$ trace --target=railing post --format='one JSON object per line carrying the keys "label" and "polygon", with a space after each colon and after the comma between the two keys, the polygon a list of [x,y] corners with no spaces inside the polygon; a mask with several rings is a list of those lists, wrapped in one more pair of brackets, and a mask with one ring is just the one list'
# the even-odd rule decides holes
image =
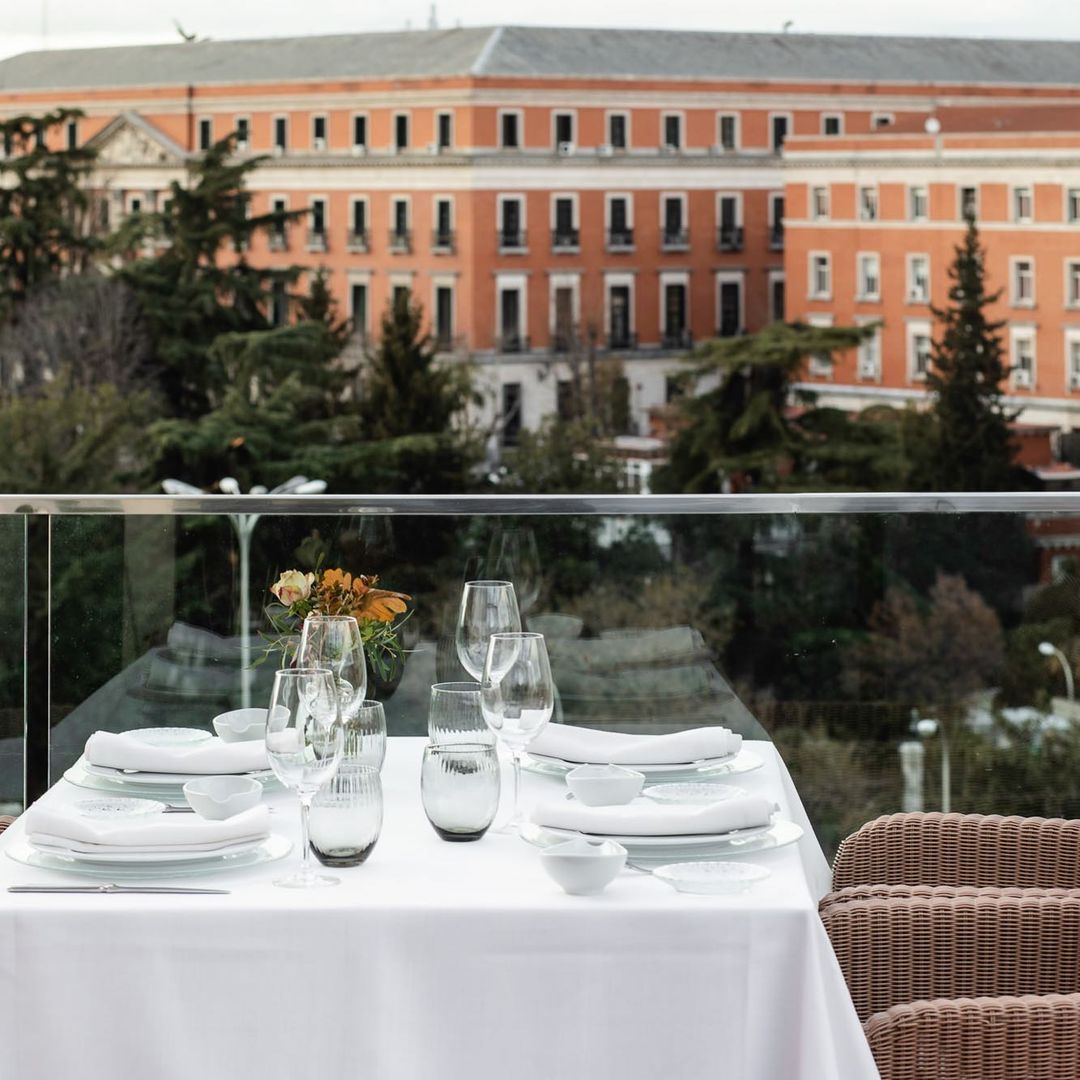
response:
{"label": "railing post", "polygon": [[24,518],[24,558],[24,802],[27,807],[48,789],[50,781],[51,666],[51,514],[28,512]]}

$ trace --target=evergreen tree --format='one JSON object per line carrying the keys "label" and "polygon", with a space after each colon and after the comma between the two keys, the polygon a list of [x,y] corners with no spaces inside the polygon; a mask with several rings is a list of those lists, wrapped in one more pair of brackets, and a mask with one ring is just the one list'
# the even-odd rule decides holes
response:
{"label": "evergreen tree", "polygon": [[[809,355],[826,355],[854,348],[874,331],[871,327],[819,328],[797,323],[774,323],[756,334],[713,340],[697,351],[690,379],[712,378],[716,388],[681,399],[669,464],[653,476],[656,491],[696,493],[717,492],[732,484],[768,490],[814,487],[827,490],[838,476],[842,486],[872,486],[874,476],[903,472],[903,459],[895,426],[855,420],[838,410],[813,409],[813,394],[794,394],[792,385]],[[807,411],[796,417],[791,405],[800,403]]]}
{"label": "evergreen tree", "polygon": [[388,306],[382,318],[380,339],[377,347],[366,359],[362,379],[361,417],[365,436],[370,439],[391,439],[417,434],[446,432],[463,413],[472,396],[470,372],[458,364],[436,364],[436,351],[431,336],[423,332],[423,309],[404,291]]}
{"label": "evergreen tree", "polygon": [[950,271],[949,307],[931,309],[942,329],[932,346],[932,363],[926,381],[932,396],[933,433],[919,471],[920,485],[930,490],[957,491],[1011,490],[1030,486],[1028,475],[1013,463],[1014,452],[1009,426],[1015,415],[1006,410],[1001,386],[1009,371],[1004,361],[1001,332],[1006,323],[990,319],[987,309],[998,300],[1001,291],[990,294],[986,292],[984,255],[973,216],[968,216],[966,237],[957,247]]}
{"label": "evergreen tree", "polygon": [[55,150],[47,145],[49,134],[83,115],[78,110],[60,109],[42,116],[19,115],[0,122],[0,139],[5,153],[0,158],[0,322],[9,318],[34,287],[87,268],[99,243],[92,233],[89,220],[90,202],[83,182],[93,162],[94,153],[85,147]]}

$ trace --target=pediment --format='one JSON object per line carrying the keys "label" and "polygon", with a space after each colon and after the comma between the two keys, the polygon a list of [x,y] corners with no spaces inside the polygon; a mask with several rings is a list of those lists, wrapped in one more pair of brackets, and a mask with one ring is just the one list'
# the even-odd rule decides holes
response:
{"label": "pediment", "polygon": [[89,146],[97,151],[97,164],[108,166],[157,166],[183,163],[188,155],[181,146],[152,124],[134,113],[123,113],[112,121],[100,132],[89,141]]}

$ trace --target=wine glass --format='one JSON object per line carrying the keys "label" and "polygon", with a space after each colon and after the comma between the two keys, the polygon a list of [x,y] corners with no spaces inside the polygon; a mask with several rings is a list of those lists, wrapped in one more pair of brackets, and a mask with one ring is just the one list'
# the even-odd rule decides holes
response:
{"label": "wine glass", "polygon": [[297,872],[274,882],[278,886],[300,888],[338,884],[338,879],[316,874],[311,864],[308,820],[311,803],[318,789],[334,775],[341,760],[344,739],[335,676],[328,668],[299,667],[275,671],[267,718],[266,747],[271,769],[283,785],[298,792],[301,810],[301,844],[300,867]]}
{"label": "wine glass", "polygon": [[463,591],[456,625],[455,642],[458,659],[473,680],[480,680],[483,671],[490,637],[497,633],[517,632],[521,630],[521,621],[513,584],[508,581],[490,580],[466,581]]}
{"label": "wine glass", "polygon": [[345,727],[345,745],[344,754],[347,759],[357,754],[359,737],[356,731],[356,720],[364,704],[367,685],[367,667],[364,647],[358,622],[354,616],[312,614],[305,619],[296,663],[302,666],[329,669],[334,675],[341,714]]}
{"label": "wine glass", "polygon": [[520,612],[526,616],[532,611],[540,595],[542,582],[542,570],[535,533],[529,527],[513,527],[504,530],[493,538],[489,550],[489,563],[494,574],[503,576],[514,582]]}
{"label": "wine glass", "polygon": [[520,805],[521,758],[526,748],[550,721],[554,706],[554,687],[544,636],[537,633],[494,633],[490,638],[481,681],[481,708],[485,722],[512,755],[514,781],[513,810],[510,818],[499,832],[519,832],[523,820]]}

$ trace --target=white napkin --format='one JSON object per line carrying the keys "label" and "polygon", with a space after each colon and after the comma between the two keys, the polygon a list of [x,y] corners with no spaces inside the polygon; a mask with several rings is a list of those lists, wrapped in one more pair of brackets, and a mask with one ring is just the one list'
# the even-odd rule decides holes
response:
{"label": "white napkin", "polygon": [[97,731],[87,740],[84,753],[88,762],[97,766],[146,772],[200,775],[221,775],[263,770],[269,767],[264,742],[260,740],[230,743],[215,737],[187,746],[156,746],[145,743],[130,733],[114,733]]}
{"label": "white napkin", "polygon": [[775,805],[771,800],[757,796],[747,796],[704,805],[658,804],[647,799],[638,799],[626,805],[591,807],[577,801],[563,799],[541,803],[532,811],[531,820],[540,826],[572,830],[590,834],[637,836],[716,834],[769,824]]}
{"label": "white napkin", "polygon": [[724,727],[707,727],[660,735],[637,735],[619,732],[583,728],[566,724],[549,724],[529,746],[529,752],[584,763],[634,765],[681,764],[738,753],[743,738]]}
{"label": "white napkin", "polygon": [[260,804],[223,821],[206,820],[196,815],[164,814],[148,815],[135,819],[112,821],[84,817],[71,806],[54,807],[38,805],[31,807],[24,816],[28,838],[31,843],[52,847],[61,847],[87,853],[152,853],[212,851],[262,839],[269,835],[269,808]]}

